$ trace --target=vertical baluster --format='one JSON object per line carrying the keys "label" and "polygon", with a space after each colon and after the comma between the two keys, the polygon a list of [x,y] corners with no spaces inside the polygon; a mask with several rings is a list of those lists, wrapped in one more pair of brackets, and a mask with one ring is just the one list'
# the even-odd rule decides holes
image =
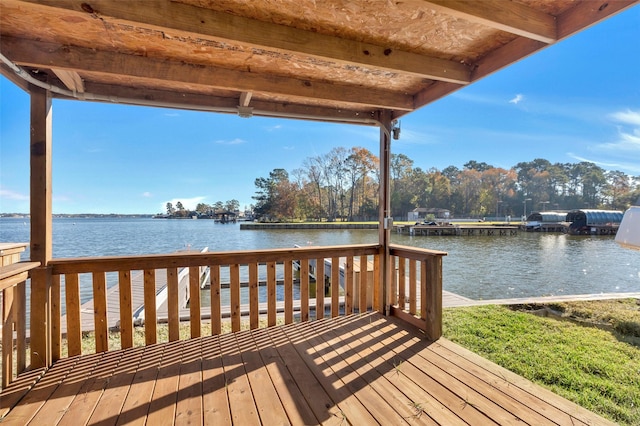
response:
{"label": "vertical baluster", "polygon": [[[345,277],[344,283],[345,289],[345,315],[352,314],[353,310],[353,300],[354,292],[353,288],[354,280],[354,271],[353,256],[347,256],[345,264],[345,271],[344,275]],[[337,264],[336,267],[340,267]]]}
{"label": "vertical baluster", "polygon": [[249,288],[250,296],[249,294],[250,306],[250,329],[257,329],[259,325],[259,289],[258,264],[255,262],[249,264]]}
{"label": "vertical baluster", "polygon": [[331,264],[331,314],[332,318],[339,316],[339,283],[340,279],[339,258],[337,257],[332,257]]}
{"label": "vertical baluster", "polygon": [[[383,312],[383,309],[380,305],[380,298],[382,294],[380,284],[380,268],[379,255],[375,254],[377,255],[373,255],[373,281],[372,310],[375,311]],[[394,272],[393,263],[391,263],[391,270]],[[390,262],[393,262],[393,258],[392,257]]]}
{"label": "vertical baluster", "polygon": [[417,295],[417,286],[416,265],[416,261],[413,259],[409,259],[409,290],[410,294],[409,307],[409,311],[412,315],[416,315]]}
{"label": "vertical baluster", "polygon": [[309,319],[309,259],[301,259],[300,282],[300,310],[301,322],[307,322]]}
{"label": "vertical baluster", "polygon": [[275,262],[267,262],[267,305],[268,303],[267,312],[267,323],[269,327],[276,325],[276,266]]}
{"label": "vertical baluster", "polygon": [[131,271],[118,271],[119,304],[121,349],[130,348],[133,346],[133,324],[132,301]]}
{"label": "vertical baluster", "polygon": [[427,285],[428,281],[427,276],[427,260],[423,260],[419,262],[420,268],[420,318],[426,320],[427,316]]}
{"label": "vertical baluster", "polygon": [[365,254],[360,257],[360,281],[359,308],[360,313],[366,312],[368,307],[368,296],[369,298],[368,289],[368,277],[369,273],[368,266],[368,258]]}
{"label": "vertical baluster", "polygon": [[67,333],[68,357],[72,357],[81,354],[81,333],[80,310],[79,279],[78,274],[65,274],[65,301],[66,305]]}
{"label": "vertical baluster", "polygon": [[285,324],[291,324],[293,321],[293,260],[288,260],[284,262],[284,288],[285,318]]}
{"label": "vertical baluster", "polygon": [[167,308],[169,332],[169,341],[174,341],[179,340],[179,300],[178,291],[179,283],[178,270],[175,266],[171,268],[167,268]]}
{"label": "vertical baluster", "polygon": [[221,334],[221,309],[220,294],[221,292],[220,287],[220,265],[210,265],[210,289],[211,311],[211,331],[212,335],[217,335]]}
{"label": "vertical baluster", "polygon": [[[400,279],[399,280],[400,267],[398,267],[398,274],[393,268],[396,264],[397,256],[390,256],[390,263],[392,266],[391,277],[391,281],[389,291],[390,294],[387,297],[391,305],[397,305],[399,292],[398,291],[398,287]],[[385,304],[388,302],[385,300]]]}
{"label": "vertical baluster", "polygon": [[230,302],[232,332],[240,331],[240,287],[239,264],[231,264],[230,267]]}
{"label": "vertical baluster", "polygon": [[397,302],[399,309],[404,310],[406,309],[406,258],[402,257],[398,257],[398,289]]}
{"label": "vertical baluster", "polygon": [[144,318],[145,340],[145,344],[148,345],[155,344],[157,340],[156,296],[156,285],[155,270],[153,269],[144,270]]}
{"label": "vertical baluster", "polygon": [[94,272],[92,275],[94,311],[94,330],[95,337],[96,353],[108,351],[107,312],[106,287],[106,272]]}
{"label": "vertical baluster", "polygon": [[200,280],[200,266],[191,266],[189,269],[189,298],[190,320],[190,332],[191,338],[196,338],[201,336],[201,315]]}
{"label": "vertical baluster", "polygon": [[325,267],[324,258],[316,259],[316,311],[316,319],[320,319],[324,318],[325,304],[324,298],[325,294]]}
{"label": "vertical baluster", "polygon": [[13,309],[14,287],[8,287],[2,291],[2,303],[3,301],[2,311],[2,389],[6,388],[13,380],[13,352],[14,342],[13,329],[15,321],[14,315],[15,313]]}
{"label": "vertical baluster", "polygon": [[[16,285],[14,298],[16,325],[16,344],[17,354],[16,361],[18,374],[22,373],[26,368],[26,280]],[[57,314],[56,313],[55,299],[56,295],[55,285],[52,284],[52,296],[53,300],[52,305],[52,332],[52,345],[55,346],[57,337],[58,354],[59,354],[60,340],[60,296],[59,277],[58,275],[57,292]],[[57,324],[55,319],[57,317]]]}

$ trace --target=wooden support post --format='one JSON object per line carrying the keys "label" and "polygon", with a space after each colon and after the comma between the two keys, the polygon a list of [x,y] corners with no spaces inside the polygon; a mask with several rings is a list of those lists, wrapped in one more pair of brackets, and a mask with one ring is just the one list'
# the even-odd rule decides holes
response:
{"label": "wooden support post", "polygon": [[390,313],[390,294],[389,287],[391,283],[391,270],[389,250],[390,240],[390,232],[391,224],[386,219],[391,217],[390,198],[390,141],[392,122],[391,111],[387,110],[379,111],[380,135],[380,174],[379,197],[379,227],[380,260],[379,281],[382,286],[382,295],[381,299],[382,305],[374,308],[387,315]]}
{"label": "wooden support post", "polygon": [[51,365],[51,329],[50,306],[51,296],[50,292],[52,275],[48,263],[52,257],[52,170],[51,166],[52,130],[52,105],[50,92],[34,86],[30,86],[31,101],[30,150],[30,213],[31,233],[30,252],[31,260],[40,262],[42,266],[32,271],[31,280],[31,311],[30,324],[32,325],[30,333],[31,339],[31,368],[47,367]]}

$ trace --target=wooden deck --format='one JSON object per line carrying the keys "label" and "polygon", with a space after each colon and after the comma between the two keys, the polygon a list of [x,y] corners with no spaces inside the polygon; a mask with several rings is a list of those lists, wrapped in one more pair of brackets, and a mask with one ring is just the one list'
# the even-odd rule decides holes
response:
{"label": "wooden deck", "polygon": [[[417,330],[398,319],[369,313],[154,345],[64,359],[56,363],[19,402],[2,422],[7,425],[110,424],[235,424],[242,425],[265,424],[402,424],[415,423],[452,425],[525,424],[611,424],[601,418],[444,339],[429,343]],[[6,405],[25,382],[19,379],[3,392],[1,402]]]}

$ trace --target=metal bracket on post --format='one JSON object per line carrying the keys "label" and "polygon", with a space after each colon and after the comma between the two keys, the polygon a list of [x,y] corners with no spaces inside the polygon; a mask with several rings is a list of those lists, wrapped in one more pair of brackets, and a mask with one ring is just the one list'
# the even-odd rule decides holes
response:
{"label": "metal bracket on post", "polygon": [[384,220],[384,229],[391,229],[393,225],[393,217],[385,217]]}

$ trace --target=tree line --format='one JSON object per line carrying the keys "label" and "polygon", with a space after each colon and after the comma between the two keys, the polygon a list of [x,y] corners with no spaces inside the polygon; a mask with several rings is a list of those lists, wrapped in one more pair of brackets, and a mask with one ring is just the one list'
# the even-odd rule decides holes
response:
{"label": "tree line", "polygon": [[[568,163],[553,163],[541,158],[519,163],[509,169],[495,167],[484,162],[469,161],[460,169],[451,165],[442,170],[435,168],[425,170],[414,166],[414,161],[403,154],[390,154],[391,214],[397,220],[405,220],[409,211],[419,207],[448,209],[453,217],[520,216],[526,211],[563,210],[591,208],[625,210],[640,196],[640,176],[630,176],[620,171],[608,171],[590,162]],[[369,221],[378,219],[379,158],[363,147],[346,148],[338,147],[325,154],[305,159],[301,167],[290,172],[280,168],[272,170],[267,177],[260,177],[255,180],[256,187],[254,216],[262,221],[327,220]]]}
{"label": "tree line", "polygon": [[[234,212],[238,211],[240,205],[238,200],[233,199],[223,203],[222,201],[218,201],[213,204],[198,203],[195,209],[195,213],[202,215],[211,215],[217,212],[223,211]],[[166,207],[166,214],[173,217],[188,217],[193,215],[194,211],[187,210],[183,205],[181,201],[178,201],[174,207],[171,202],[167,202]]]}

